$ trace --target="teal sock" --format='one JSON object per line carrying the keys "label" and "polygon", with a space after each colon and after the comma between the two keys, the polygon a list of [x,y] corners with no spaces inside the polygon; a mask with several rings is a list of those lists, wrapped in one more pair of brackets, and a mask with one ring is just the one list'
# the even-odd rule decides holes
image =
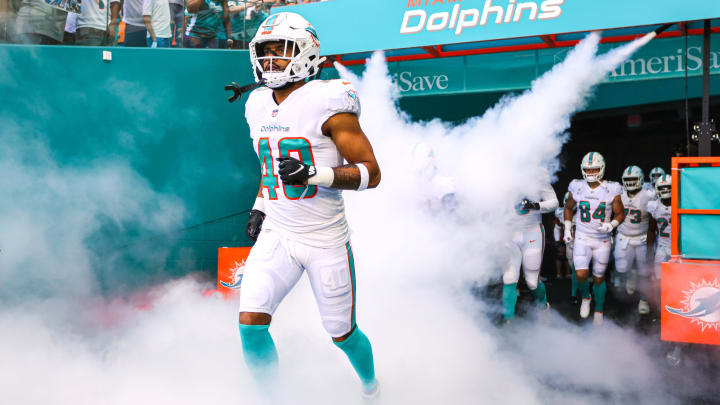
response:
{"label": "teal sock", "polygon": [[258,380],[265,380],[272,379],[277,375],[278,363],[278,357],[276,348],[272,338],[269,332],[269,325],[249,325],[239,324],[239,328],[241,336],[242,345],[245,361],[253,376]]}
{"label": "teal sock", "polygon": [[512,284],[503,284],[502,300],[504,311],[503,316],[506,321],[513,318],[515,314],[515,308],[517,300],[517,288],[516,290],[517,282]]}
{"label": "teal sock", "polygon": [[578,283],[577,276],[575,271],[574,266],[571,265],[571,296],[573,297],[577,295],[578,289]]}
{"label": "teal sock", "polygon": [[578,290],[580,293],[581,297],[586,299],[591,297],[590,292],[590,282],[587,280],[583,282],[578,282]]}
{"label": "teal sock", "polygon": [[362,382],[363,386],[368,387],[375,383],[375,377],[374,362],[371,343],[363,332],[359,328],[355,327],[355,329],[348,338],[341,342],[335,342],[333,343],[346,354],[351,364]]}
{"label": "teal sock", "polygon": [[605,280],[601,283],[595,283],[593,286],[593,292],[595,303],[595,312],[603,312],[603,310],[607,288]]}
{"label": "teal sock", "polygon": [[545,308],[547,303],[546,288],[543,282],[540,279],[538,286],[535,290],[531,290],[532,295],[535,299],[537,305],[542,308]]}

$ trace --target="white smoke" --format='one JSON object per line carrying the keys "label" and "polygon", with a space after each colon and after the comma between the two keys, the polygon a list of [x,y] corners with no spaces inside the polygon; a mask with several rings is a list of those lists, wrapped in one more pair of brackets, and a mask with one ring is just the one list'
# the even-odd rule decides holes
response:
{"label": "white smoke", "polygon": [[[672,403],[647,347],[652,343],[609,322],[601,329],[581,329],[553,315],[548,325],[520,321],[515,330],[497,330],[482,314],[487,308],[468,294],[473,281],[499,277],[498,264],[503,261],[501,245],[508,232],[503,210],[553,176],[572,113],[582,108],[594,87],[612,67],[641,45],[638,41],[609,56],[596,56],[599,34],[592,34],[569,54],[567,60],[534,82],[531,91],[504,100],[480,116],[455,127],[439,121],[414,123],[396,109],[397,97],[381,53],[372,57],[362,78],[354,77],[364,108],[361,122],[374,147],[382,169],[383,180],[379,189],[346,195],[357,265],[359,325],[372,340],[383,403],[531,404],[624,403],[634,398],[650,403]],[[53,321],[56,314],[69,318],[62,300],[0,310],[0,397],[8,403],[42,404],[213,403],[263,403],[243,363],[237,326],[237,303],[202,295],[203,286],[190,279],[167,284],[150,293],[154,305],[141,311],[130,302],[88,298],[81,328]],[[25,269],[85,294],[93,291],[86,265],[92,255],[84,241],[94,231],[94,213],[109,210],[118,221],[137,214],[149,227],[174,221],[161,215],[166,209],[142,211],[155,196],[136,175],[121,166],[108,171],[107,182],[148,192],[133,206],[134,194],[117,193],[103,187],[107,181],[54,167],[50,157],[27,164],[20,159],[1,155],[0,168],[26,175],[27,187],[12,184],[18,196],[13,205],[3,205],[0,244],[22,251],[15,243],[40,240],[46,261],[34,261],[30,250],[9,260],[3,248],[2,289]],[[276,312],[271,329],[279,351],[284,388],[274,393],[276,403],[303,404],[360,403],[358,381],[343,354],[334,347],[322,328],[307,281],[303,279]],[[420,140],[434,145],[439,168],[456,179],[460,202],[459,218],[432,217],[422,210],[417,189],[425,185],[412,169],[411,150]],[[54,233],[48,217],[33,218],[33,212],[60,206],[67,218]],[[86,213],[63,197],[81,191],[92,208]],[[45,186],[42,200],[22,209]],[[102,173],[105,165],[84,168]]]}

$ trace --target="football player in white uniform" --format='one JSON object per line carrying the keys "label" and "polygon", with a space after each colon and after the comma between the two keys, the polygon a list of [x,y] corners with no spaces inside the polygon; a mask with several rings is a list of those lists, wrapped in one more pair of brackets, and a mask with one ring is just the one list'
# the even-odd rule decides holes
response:
{"label": "football player in white uniform", "polygon": [[545,234],[541,214],[553,212],[558,206],[558,201],[555,193],[550,185],[546,184],[533,198],[526,198],[516,205],[511,218],[511,225],[514,230],[510,241],[507,246],[509,250],[509,260],[503,272],[503,288],[502,299],[504,311],[502,316],[507,323],[514,318],[517,299],[517,286],[522,268],[526,284],[530,290],[539,308],[549,310],[545,285],[539,277],[543,257],[545,241]]}
{"label": "football player in white uniform", "polygon": [[671,176],[666,174],[660,177],[655,184],[658,199],[649,202],[647,206],[647,211],[650,216],[648,232],[647,236],[648,244],[652,244],[657,240],[654,262],[655,275],[656,279],[660,279],[660,264],[669,260],[671,256],[671,207],[672,187]]}
{"label": "football player in white uniform", "polygon": [[573,241],[572,228],[573,209],[577,207],[578,218],[575,229],[573,255],[573,260],[577,275],[578,285],[582,300],[580,310],[581,319],[589,316],[591,298],[588,279],[591,260],[593,267],[593,293],[595,300],[595,310],[593,322],[598,325],[603,322],[603,310],[607,286],[604,279],[605,272],[610,258],[612,232],[625,219],[624,208],[621,197],[622,188],[619,183],[603,180],[605,165],[604,157],[596,152],[590,152],[582,158],[581,169],[584,180],[574,179],[569,186],[569,195],[565,208],[564,217],[565,221],[564,238],[567,243]]}
{"label": "football player in white uniform", "polygon": [[[625,211],[625,219],[618,227],[614,247],[614,258],[618,279],[625,281],[626,293],[633,294],[637,286],[634,274],[629,274],[633,269],[637,269],[638,274],[643,281],[649,275],[647,259],[648,252],[647,245],[647,232],[649,221],[647,210],[647,203],[654,199],[655,193],[643,188],[644,174],[638,166],[631,165],[624,170],[622,177],[623,190],[621,197]],[[646,314],[642,298],[638,308],[641,314]],[[642,288],[648,283],[641,282]]]}
{"label": "football player in white uniform", "polygon": [[[566,192],[563,200],[563,206],[558,207],[555,211],[555,217],[553,218],[554,228],[554,238],[557,243],[558,249],[557,255],[558,259],[563,261],[563,263],[555,263],[559,270],[562,267],[569,270],[571,281],[571,292],[570,296],[574,304],[578,303],[576,295],[577,295],[577,279],[573,263],[572,254],[573,242],[567,243],[563,240],[564,230],[564,207],[569,196],[569,192]],[[575,221],[577,217],[577,212],[575,208],[575,214],[573,217],[572,222],[573,228],[575,225]],[[564,271],[558,270],[558,279]],[[574,229],[570,232],[574,234]]]}
{"label": "football player in white uniform", "polygon": [[320,57],[320,43],[314,28],[299,14],[284,12],[269,16],[262,24],[250,45],[250,58],[257,82],[265,84],[248,95],[245,112],[251,135],[261,166],[261,186],[247,226],[247,236],[256,241],[247,259],[240,298],[239,325],[245,362],[259,381],[275,376],[277,368],[277,352],[269,330],[273,312],[305,271],[308,275],[324,328],[337,346],[346,354],[362,383],[364,396],[376,396],[378,390],[370,341],[356,325],[356,290],[353,255],[341,190],[360,190],[376,187],[380,181],[380,171],[370,143],[359,125],[360,106],[356,92],[349,83],[338,80],[314,80],[324,59]]}

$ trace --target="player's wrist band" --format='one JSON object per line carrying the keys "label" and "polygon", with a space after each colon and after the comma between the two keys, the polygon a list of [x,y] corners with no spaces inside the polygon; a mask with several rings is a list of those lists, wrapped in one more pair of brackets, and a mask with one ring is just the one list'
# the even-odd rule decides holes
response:
{"label": "player's wrist band", "polygon": [[360,172],[360,184],[357,190],[358,191],[362,191],[366,189],[367,189],[369,182],[369,172],[365,164],[361,163],[357,163],[356,165],[358,168]]}
{"label": "player's wrist band", "polygon": [[613,219],[610,224],[612,225],[613,229],[617,228],[619,224],[619,222],[617,220]]}
{"label": "player's wrist band", "polygon": [[310,185],[315,185],[327,187],[331,187],[334,180],[334,172],[332,168],[328,167],[315,167],[316,174],[311,177],[309,177],[307,183]]}
{"label": "player's wrist band", "polygon": [[264,204],[264,198],[262,197],[256,197],[255,203],[254,204],[252,208],[253,210],[257,210],[262,212],[265,213]]}
{"label": "player's wrist band", "polygon": [[565,220],[567,221],[564,221],[565,230],[568,230],[572,228],[572,221]]}

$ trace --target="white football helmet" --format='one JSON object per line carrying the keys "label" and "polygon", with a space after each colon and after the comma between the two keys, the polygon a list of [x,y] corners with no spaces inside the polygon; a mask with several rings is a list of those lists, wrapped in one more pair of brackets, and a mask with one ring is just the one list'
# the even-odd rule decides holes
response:
{"label": "white football helmet", "polygon": [[650,182],[654,185],[660,177],[666,174],[664,170],[660,167],[655,167],[650,171],[649,176],[649,178]]}
{"label": "white football helmet", "polygon": [[664,174],[655,182],[655,189],[657,194],[660,199],[668,199],[672,197],[672,186],[671,175]]}
{"label": "white football helmet", "polygon": [[[320,43],[316,31],[308,21],[298,14],[289,12],[283,12],[276,14],[270,15],[261,25],[249,45],[250,59],[257,84],[263,81],[269,88],[279,88],[288,83],[297,82],[318,74],[321,66],[327,58],[320,58]],[[264,45],[269,42],[280,42],[285,44],[285,55],[290,51],[290,56],[278,55],[264,55]],[[272,61],[277,59],[290,61],[283,71],[273,70]],[[265,71],[263,64],[268,59],[270,63],[269,71]]]}
{"label": "white football helmet", "polygon": [[[604,157],[600,153],[594,152],[589,152],[583,157],[581,165],[581,170],[584,178],[588,183],[597,182],[601,181],[604,175],[605,168],[605,164]],[[586,173],[586,169],[599,169],[599,172],[596,174],[590,174]]]}
{"label": "white football helmet", "polygon": [[637,166],[632,165],[629,166],[623,171],[622,180],[623,187],[628,191],[635,191],[641,189],[644,181],[644,175],[642,169]]}

